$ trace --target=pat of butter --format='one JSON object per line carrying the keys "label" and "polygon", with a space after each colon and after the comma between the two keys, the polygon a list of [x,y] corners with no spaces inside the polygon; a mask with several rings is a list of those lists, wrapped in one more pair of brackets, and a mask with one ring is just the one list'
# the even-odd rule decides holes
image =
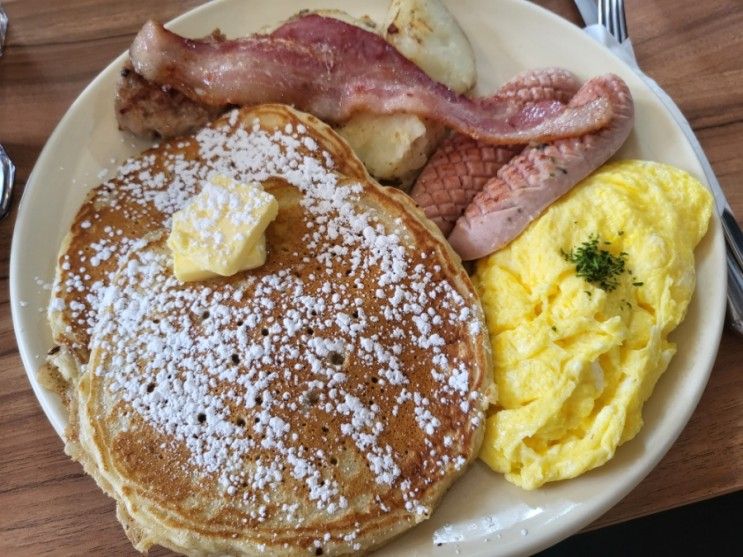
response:
{"label": "pat of butter", "polygon": [[[221,276],[219,274],[207,269],[184,253],[174,252],[173,256],[174,272],[177,278],[182,282],[188,282],[205,280],[217,276]],[[247,254],[243,260],[239,270],[247,270],[257,268],[261,266],[265,263],[267,251],[266,246],[265,234],[262,234],[254,248]]]}
{"label": "pat of butter", "polygon": [[243,184],[223,176],[216,176],[206,183],[200,193],[189,200],[183,209],[173,214],[171,234],[168,239],[168,246],[172,249],[175,276],[182,282],[202,280],[216,276],[230,276],[240,271],[256,268],[264,264],[266,257],[265,230],[278,214],[278,202],[257,183]]}

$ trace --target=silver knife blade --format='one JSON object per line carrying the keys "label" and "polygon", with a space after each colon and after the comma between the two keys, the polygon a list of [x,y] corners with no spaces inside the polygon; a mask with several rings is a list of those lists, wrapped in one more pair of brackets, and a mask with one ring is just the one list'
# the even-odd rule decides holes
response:
{"label": "silver knife blade", "polygon": [[728,282],[728,315],[730,324],[739,334],[743,335],[743,312],[738,304],[734,303],[733,300],[743,300],[743,281],[740,273],[736,268],[736,264],[728,250],[726,254]]}
{"label": "silver knife blade", "polygon": [[739,265],[743,270],[743,233],[735,218],[731,212],[726,207],[721,214],[721,219],[722,225],[730,250],[734,256]]}

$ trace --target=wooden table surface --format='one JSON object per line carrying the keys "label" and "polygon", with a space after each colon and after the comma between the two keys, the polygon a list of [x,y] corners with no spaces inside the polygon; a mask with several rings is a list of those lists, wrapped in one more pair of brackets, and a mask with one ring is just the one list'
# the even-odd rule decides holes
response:
{"label": "wooden table surface", "polygon": [[[63,451],[62,443],[47,421],[30,388],[18,353],[10,316],[8,287],[9,255],[15,212],[0,223],[0,555],[126,555],[135,554],[115,519],[113,504]],[[17,166],[15,207],[42,146],[70,104],[94,76],[127,47],[139,26],[148,16],[166,20],[197,4],[199,0],[129,1],[99,0],[4,0],[11,24],[4,58],[0,59],[0,140]],[[628,24],[640,65],[668,91],[692,123],[739,218],[743,216],[743,5],[739,0],[678,1],[674,0],[628,0]],[[743,342],[726,328],[708,387],[689,424],[659,466],[628,496],[591,526],[599,527],[735,491],[743,487]],[[570,0],[546,0],[539,3],[577,23],[578,13]],[[159,548],[151,553],[165,555]]]}

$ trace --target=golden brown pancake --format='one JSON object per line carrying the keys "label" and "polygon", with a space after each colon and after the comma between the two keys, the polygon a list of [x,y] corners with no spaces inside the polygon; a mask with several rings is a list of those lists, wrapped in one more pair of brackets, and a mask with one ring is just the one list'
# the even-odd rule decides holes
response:
{"label": "golden brown pancake", "polygon": [[[98,188],[78,215],[60,266],[80,250],[98,259],[94,278],[60,268],[57,297],[72,275],[83,290],[69,293],[70,310],[53,307],[51,313],[71,326],[58,340],[89,365],[68,375],[70,420],[66,449],[117,503],[117,515],[140,552],[156,543],[190,555],[339,555],[372,549],[430,516],[440,497],[476,455],[481,442],[489,376],[489,345],[480,305],[466,272],[438,230],[404,194],[373,182],[328,127],[286,107],[273,105],[237,112],[192,139],[165,144],[124,168],[115,190]],[[230,277],[184,284],[175,280],[166,240],[168,219],[214,170],[242,181],[258,180],[279,200],[279,215],[267,230],[268,257],[265,266]],[[165,186],[154,165],[168,166],[173,186]],[[188,163],[173,153],[189,147]],[[88,313],[80,324],[72,312]],[[194,179],[184,176],[194,164]]]}

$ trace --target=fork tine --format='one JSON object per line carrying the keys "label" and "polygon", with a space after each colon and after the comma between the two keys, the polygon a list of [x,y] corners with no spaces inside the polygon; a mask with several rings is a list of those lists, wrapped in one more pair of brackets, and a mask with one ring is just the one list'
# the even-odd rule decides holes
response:
{"label": "fork tine", "polygon": [[624,0],[616,0],[617,8],[616,10],[618,19],[618,29],[619,35],[618,39],[621,44],[623,42],[629,38],[626,21],[626,16],[624,4]]}
{"label": "fork tine", "polygon": [[611,0],[599,0],[598,9],[599,7],[599,23],[606,28],[610,35],[614,36],[614,33],[612,17]]}
{"label": "fork tine", "polygon": [[606,8],[605,3],[606,0],[598,0],[598,6],[597,4],[598,14],[598,24],[608,29],[606,18],[608,11]]}
{"label": "fork tine", "polygon": [[614,35],[618,42],[622,43],[621,32],[621,28],[619,12],[619,8],[620,4],[619,0],[612,0],[612,14],[614,22]]}
{"label": "fork tine", "polygon": [[598,0],[598,22],[606,28],[609,33],[620,43],[627,39],[626,21],[625,17],[623,0]]}
{"label": "fork tine", "polygon": [[606,0],[605,4],[607,12],[606,17],[607,24],[607,28],[609,32],[612,36],[616,38],[615,31],[615,25],[613,9],[612,0]]}

